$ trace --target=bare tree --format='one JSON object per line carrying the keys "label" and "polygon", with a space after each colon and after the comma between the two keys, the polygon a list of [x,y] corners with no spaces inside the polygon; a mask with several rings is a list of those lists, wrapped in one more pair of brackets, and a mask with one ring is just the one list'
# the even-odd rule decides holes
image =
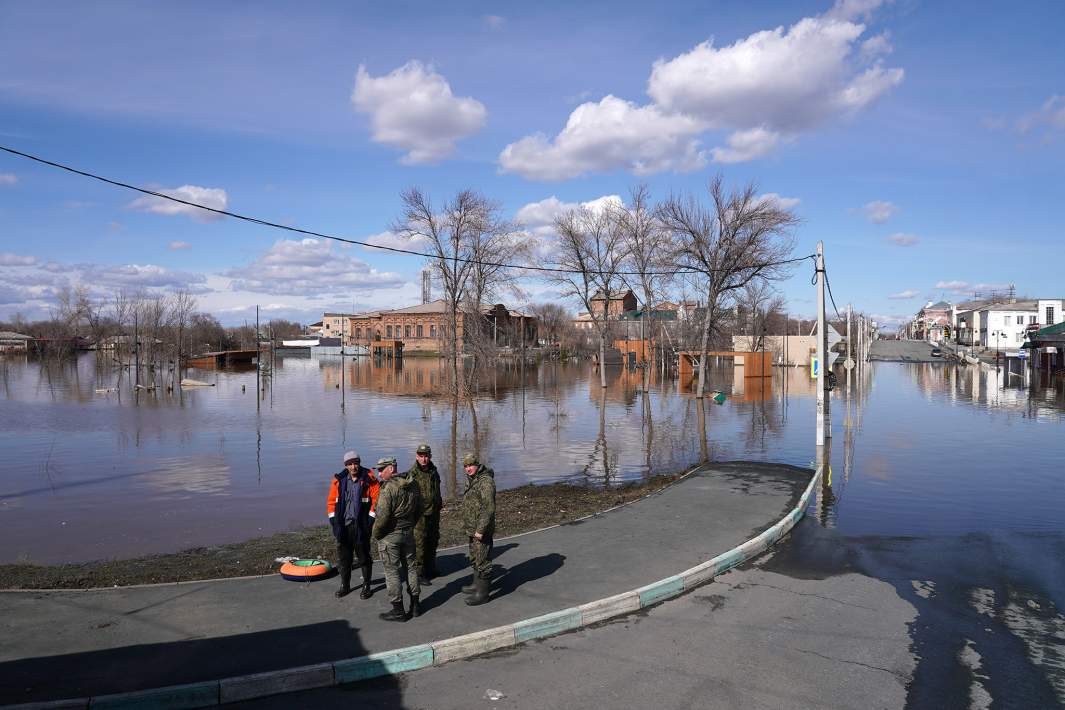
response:
{"label": "bare tree", "polygon": [[[558,236],[557,267],[563,271],[554,272],[552,279],[563,288],[563,295],[577,297],[589,313],[598,336],[600,377],[601,387],[606,388],[605,362],[607,337],[610,330],[609,303],[622,283],[621,275],[627,254],[625,241],[610,210],[593,211],[582,206],[556,218],[554,227]],[[602,296],[602,312],[596,312],[595,305]]]}
{"label": "bare tree", "polygon": [[[654,341],[654,323],[649,317],[655,305],[662,297],[671,279],[667,276],[672,248],[669,231],[664,228],[650,201],[650,192],[646,185],[640,185],[630,190],[629,204],[624,207],[619,206],[614,213],[618,228],[625,242],[628,255],[627,265],[638,281],[635,288],[640,294],[643,305],[641,312],[641,340]],[[645,361],[643,371],[643,388],[646,393],[649,386],[651,368]]]}
{"label": "bare tree", "polygon": [[[502,219],[500,205],[471,190],[461,191],[443,205],[439,212],[435,210],[429,197],[416,188],[411,188],[402,194],[403,209],[401,217],[393,224],[393,230],[410,240],[425,243],[429,252],[433,254],[430,264],[441,285],[448,312],[447,333],[452,370],[452,386],[454,394],[458,393],[458,359],[460,355],[459,326],[460,304],[474,274],[475,262],[480,261],[499,263],[493,258],[484,258],[489,246],[510,232],[509,223]],[[482,288],[487,291],[490,279],[484,276]],[[481,327],[479,320],[474,326]]]}
{"label": "bare tree", "polygon": [[783,278],[787,267],[780,262],[790,257],[794,244],[789,230],[799,223],[798,216],[775,202],[758,198],[755,186],[749,185],[738,191],[727,192],[719,175],[709,185],[710,205],[703,205],[691,197],[685,199],[672,197],[659,207],[659,217],[677,240],[676,253],[677,264],[698,274],[706,300],[701,336],[697,398],[704,397],[707,347],[711,334],[717,331],[727,308],[737,290],[758,279],[769,281]]}
{"label": "bare tree", "polygon": [[568,311],[558,303],[548,303],[536,304],[529,306],[530,313],[538,319],[539,326],[549,343],[560,343],[565,328],[571,321],[571,317]]}
{"label": "bare tree", "polygon": [[197,299],[186,290],[182,289],[175,292],[171,300],[169,316],[169,323],[176,332],[177,365],[180,370],[185,336],[190,324],[191,317],[197,305]]}

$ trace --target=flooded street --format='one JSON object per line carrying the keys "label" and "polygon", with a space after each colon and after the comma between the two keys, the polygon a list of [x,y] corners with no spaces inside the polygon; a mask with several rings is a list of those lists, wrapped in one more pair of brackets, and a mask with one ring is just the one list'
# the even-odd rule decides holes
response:
{"label": "flooded street", "polygon": [[[496,470],[500,488],[555,481],[609,485],[686,467],[705,455],[714,460],[752,459],[809,466],[813,458],[813,386],[805,369],[777,372],[771,384],[742,378],[743,369],[724,365],[713,370],[712,386],[730,394],[724,405],[707,404],[702,418],[696,400],[670,380],[654,384],[645,400],[637,373],[614,369],[604,393],[588,364],[546,363],[526,369],[500,367],[483,375],[475,397],[454,407],[444,392],[442,361],[410,358],[397,370],[349,358],[342,369],[338,358],[281,357],[257,409],[254,372],[190,370],[188,376],[214,383],[214,387],[132,395],[127,386],[102,394],[117,383],[114,369],[96,369],[96,354],[86,353],[73,366],[7,357],[0,380],[0,440],[5,456],[0,477],[0,521],[6,542],[0,560],[47,563],[123,557],[233,541],[323,520],[326,479],[339,468],[342,451],[356,448],[366,463],[392,453],[407,467],[419,442],[430,441],[450,499],[456,495],[455,457],[476,447]],[[821,522],[848,535],[963,535],[990,531],[1060,535],[1065,491],[1060,481],[1065,411],[1061,389],[1002,387],[994,371],[935,364],[871,363],[848,397],[844,377],[834,399],[831,485],[818,505]]]}

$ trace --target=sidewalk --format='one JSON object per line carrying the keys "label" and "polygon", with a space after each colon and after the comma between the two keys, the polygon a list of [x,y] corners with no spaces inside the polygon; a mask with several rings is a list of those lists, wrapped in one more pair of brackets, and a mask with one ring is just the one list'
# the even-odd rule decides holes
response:
{"label": "sidewalk", "polygon": [[443,576],[422,591],[423,616],[405,623],[382,622],[376,616],[388,607],[380,565],[374,567],[375,595],[362,601],[356,593],[338,601],[333,595],[336,579],[309,584],[289,582],[277,577],[76,592],[11,592],[0,594],[0,704],[81,697],[208,680],[336,660],[430,642],[514,622],[624,592],[677,573],[745,542],[779,520],[796,504],[812,473],[808,470],[769,464],[709,464],[683,481],[647,499],[591,519],[495,542],[494,562],[497,567],[490,604],[467,608],[459,589],[468,579],[463,550],[442,551],[437,560]]}

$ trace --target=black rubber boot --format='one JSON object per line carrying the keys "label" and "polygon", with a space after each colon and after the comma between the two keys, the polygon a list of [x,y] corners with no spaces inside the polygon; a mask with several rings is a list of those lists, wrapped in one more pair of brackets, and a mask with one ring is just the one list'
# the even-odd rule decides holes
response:
{"label": "black rubber boot", "polygon": [[419,617],[422,613],[418,596],[412,596],[410,600],[410,613],[412,618]]}
{"label": "black rubber boot", "polygon": [[399,602],[393,602],[391,610],[387,612],[379,614],[379,618],[386,621],[393,621],[404,622],[408,620],[404,608],[403,601]]}
{"label": "black rubber boot", "polygon": [[474,583],[474,591],[465,601],[466,605],[473,606],[484,604],[489,600],[489,579],[478,576]]}
{"label": "black rubber boot", "polygon": [[475,573],[471,578],[470,584],[464,585],[461,589],[462,594],[473,594],[476,589],[476,582],[479,576]]}
{"label": "black rubber boot", "polygon": [[367,564],[362,567],[362,588],[360,594],[360,598],[364,600],[369,599],[372,595],[371,584],[372,568],[372,564]]}
{"label": "black rubber boot", "polygon": [[336,598],[341,598],[347,595],[351,592],[350,584],[351,572],[351,567],[341,566],[340,569],[341,586],[335,593]]}

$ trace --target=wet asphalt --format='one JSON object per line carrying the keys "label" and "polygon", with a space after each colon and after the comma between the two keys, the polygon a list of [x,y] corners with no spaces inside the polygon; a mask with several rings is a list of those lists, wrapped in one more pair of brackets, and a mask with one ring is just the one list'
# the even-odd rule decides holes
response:
{"label": "wet asphalt", "polygon": [[462,550],[443,551],[437,560],[444,575],[421,593],[425,615],[400,625],[379,620],[377,615],[388,608],[380,567],[374,568],[375,595],[365,602],[355,594],[335,599],[336,579],[310,583],[288,582],[277,577],[93,591],[9,592],[0,594],[0,704],[104,694],[206,680],[341,659],[433,641],[521,620],[626,591],[682,571],[746,541],[780,519],[795,505],[813,471],[779,464],[711,463],[677,484],[636,503],[587,520],[497,542],[493,562],[498,566],[490,604],[467,608],[459,588],[469,580]]}

